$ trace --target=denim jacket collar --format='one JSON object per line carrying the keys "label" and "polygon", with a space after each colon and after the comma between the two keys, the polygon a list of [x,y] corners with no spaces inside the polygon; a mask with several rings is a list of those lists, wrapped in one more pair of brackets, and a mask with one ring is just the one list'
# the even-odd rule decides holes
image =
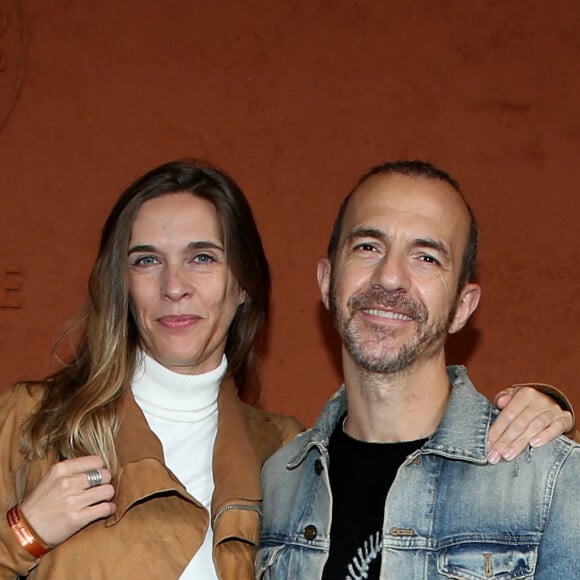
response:
{"label": "denim jacket collar", "polygon": [[[444,415],[436,430],[421,449],[420,453],[431,453],[481,464],[487,463],[486,446],[487,433],[496,413],[487,399],[476,391],[468,376],[464,366],[449,366],[447,370],[451,387],[451,392]],[[314,427],[305,433],[307,437],[302,448],[291,459],[286,466],[290,469],[297,467],[304,459],[312,448],[316,447],[323,454],[327,453],[328,442],[336,424],[347,410],[346,394],[344,384],[326,404]]]}
{"label": "denim jacket collar", "polygon": [[322,454],[327,454],[328,443],[336,424],[347,411],[346,391],[343,384],[329,400],[324,407],[322,412],[313,428],[305,432],[302,436],[307,437],[305,444],[294,457],[293,456],[286,466],[290,469],[297,467],[304,459],[312,448],[317,447]]}
{"label": "denim jacket collar", "polygon": [[451,392],[444,415],[436,430],[421,449],[423,453],[429,452],[448,457],[483,464],[487,463],[486,452],[486,445],[487,433],[496,414],[491,404],[484,396],[477,392],[467,375],[465,367],[461,366],[449,366],[447,370],[451,387]]}

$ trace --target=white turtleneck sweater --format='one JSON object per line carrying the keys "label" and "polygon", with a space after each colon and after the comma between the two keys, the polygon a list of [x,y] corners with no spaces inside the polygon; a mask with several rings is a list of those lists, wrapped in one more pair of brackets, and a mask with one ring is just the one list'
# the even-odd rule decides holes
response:
{"label": "white turtleneck sweater", "polygon": [[[217,401],[220,383],[227,367],[225,355],[217,369],[198,375],[186,375],[175,373],[162,365],[145,353],[141,352],[131,386],[135,400],[142,410],[151,429],[161,442],[166,465],[186,488],[189,493],[209,510],[214,489],[213,470],[213,450],[217,432],[218,412]],[[218,580],[213,561],[213,533],[210,522],[203,543],[181,575],[181,580]]]}

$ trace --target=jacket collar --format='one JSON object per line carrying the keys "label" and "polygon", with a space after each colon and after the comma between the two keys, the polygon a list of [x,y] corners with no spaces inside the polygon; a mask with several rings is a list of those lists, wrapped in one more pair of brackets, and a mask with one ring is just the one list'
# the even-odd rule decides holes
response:
{"label": "jacket collar", "polygon": [[[444,415],[436,430],[421,449],[421,453],[431,453],[482,464],[487,462],[486,453],[486,441],[489,428],[497,413],[487,399],[477,391],[469,379],[466,370],[463,366],[449,366],[447,370],[451,387],[451,392]],[[347,410],[346,392],[343,384],[326,404],[314,427],[305,434],[305,443],[290,460],[287,466],[291,469],[299,465],[314,446],[323,454],[327,454],[328,441],[337,423]]]}
{"label": "jacket collar", "polygon": [[218,400],[219,415],[218,420],[218,429],[214,449],[214,461],[213,465],[215,485],[215,490],[212,502],[212,512],[214,513],[223,508],[225,504],[233,500],[259,501],[262,496],[259,476],[261,465],[256,454],[255,448],[250,437],[242,404],[237,395],[237,389],[232,378],[228,377],[222,383]]}
{"label": "jacket collar", "polygon": [[482,464],[487,463],[486,452],[487,433],[497,413],[487,399],[475,389],[468,377],[464,366],[448,366],[447,371],[452,389],[444,415],[436,430],[422,448],[423,452],[429,452],[453,458]]}
{"label": "jacket collar", "polygon": [[114,484],[116,489],[115,498],[117,509],[115,513],[107,519],[106,525],[112,525],[121,519],[131,506],[143,499],[164,493],[174,493],[180,495],[185,499],[200,506],[187,492],[183,486],[173,474],[165,467],[162,446],[159,440],[149,427],[142,411],[135,401],[129,388],[123,399],[121,420],[119,430],[115,440],[118,462],[118,472]]}
{"label": "jacket collar", "polygon": [[322,454],[326,454],[329,440],[336,425],[340,419],[347,411],[347,406],[345,386],[343,385],[334,394],[325,405],[321,414],[313,427],[300,436],[305,439],[305,444],[290,460],[286,466],[290,469],[297,467],[305,458],[310,450],[316,446]]}
{"label": "jacket collar", "polygon": [[[124,397],[121,423],[116,439],[116,446],[119,465],[115,501],[118,509],[107,521],[107,526],[116,523],[133,504],[148,497],[164,493],[172,492],[201,507],[165,465],[161,443],[149,427],[142,411],[135,401],[129,388]],[[211,512],[215,513],[232,500],[255,502],[262,498],[259,478],[260,466],[247,431],[243,409],[232,378],[225,378],[221,386],[218,401],[218,429],[215,444],[213,465],[215,487]]]}

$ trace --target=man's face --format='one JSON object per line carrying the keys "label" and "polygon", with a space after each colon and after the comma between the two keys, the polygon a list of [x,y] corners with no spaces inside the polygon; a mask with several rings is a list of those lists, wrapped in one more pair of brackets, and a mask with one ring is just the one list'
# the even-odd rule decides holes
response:
{"label": "man's face", "polygon": [[373,176],[361,185],[351,198],[345,214],[335,262],[332,268],[326,259],[319,264],[319,280],[323,301],[330,312],[343,341],[343,348],[357,365],[371,372],[400,372],[416,361],[441,354],[447,333],[459,331],[476,308],[479,297],[479,287],[470,283],[459,291],[458,285],[470,224],[469,214],[459,194],[444,181],[393,174]]}

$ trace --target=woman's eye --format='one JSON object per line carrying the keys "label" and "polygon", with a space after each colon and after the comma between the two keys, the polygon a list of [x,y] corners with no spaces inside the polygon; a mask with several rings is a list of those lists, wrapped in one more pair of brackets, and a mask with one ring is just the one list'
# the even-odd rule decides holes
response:
{"label": "woman's eye", "polygon": [[140,266],[145,267],[154,265],[158,263],[158,259],[152,256],[143,256],[134,260],[132,265],[135,266]]}
{"label": "woman's eye", "polygon": [[195,256],[194,257],[192,261],[196,263],[203,264],[208,264],[214,262],[215,260],[212,255],[206,254],[199,254]]}

